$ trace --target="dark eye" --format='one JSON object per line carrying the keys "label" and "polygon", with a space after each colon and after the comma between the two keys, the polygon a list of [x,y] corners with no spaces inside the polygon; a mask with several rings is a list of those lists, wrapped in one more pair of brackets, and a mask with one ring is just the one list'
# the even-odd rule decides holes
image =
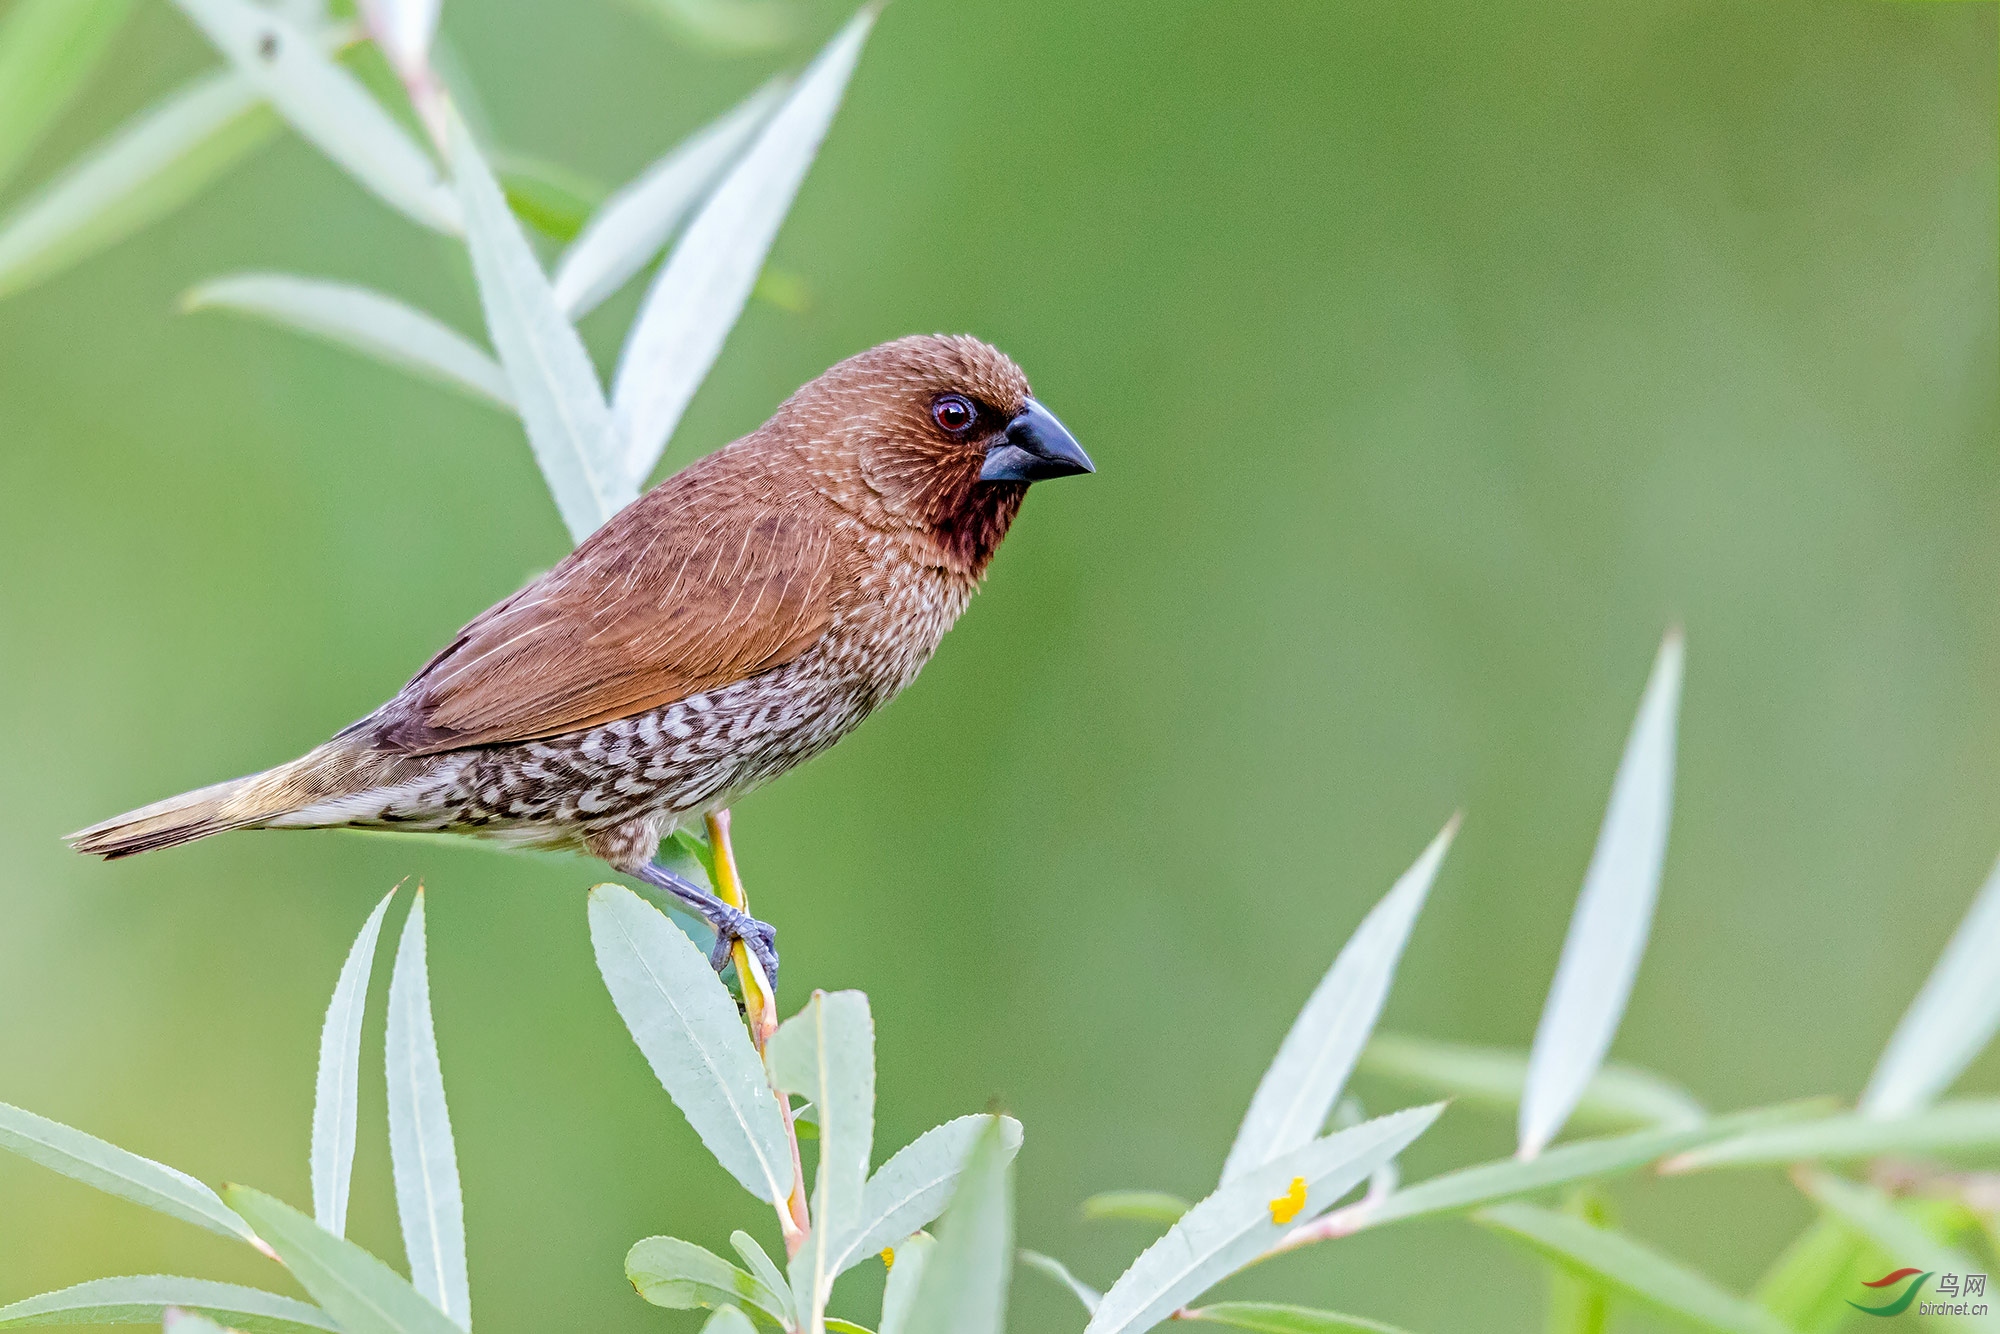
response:
{"label": "dark eye", "polygon": [[932,413],[935,420],[942,429],[951,434],[962,434],[973,426],[977,418],[976,410],[968,399],[955,394],[941,396],[933,404]]}

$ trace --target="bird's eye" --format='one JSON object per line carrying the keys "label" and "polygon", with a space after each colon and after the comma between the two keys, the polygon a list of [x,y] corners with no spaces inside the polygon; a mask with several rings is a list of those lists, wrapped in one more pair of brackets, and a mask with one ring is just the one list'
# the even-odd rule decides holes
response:
{"label": "bird's eye", "polygon": [[943,395],[932,404],[932,412],[934,419],[943,430],[954,435],[962,434],[973,426],[978,415],[970,400],[958,395]]}

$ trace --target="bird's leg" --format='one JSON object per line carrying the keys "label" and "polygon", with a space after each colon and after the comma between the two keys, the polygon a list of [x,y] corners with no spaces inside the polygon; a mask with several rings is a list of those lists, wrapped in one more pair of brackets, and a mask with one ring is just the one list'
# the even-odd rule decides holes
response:
{"label": "bird's leg", "polygon": [[[774,986],[779,960],[775,945],[775,929],[658,863],[648,863],[632,871],[634,877],[668,893],[704,919],[715,931],[718,939],[709,960],[718,973],[729,963],[733,949],[738,952],[739,974],[745,977],[747,994],[753,985],[752,972],[767,987]],[[744,952],[754,961],[754,968],[745,968]]]}

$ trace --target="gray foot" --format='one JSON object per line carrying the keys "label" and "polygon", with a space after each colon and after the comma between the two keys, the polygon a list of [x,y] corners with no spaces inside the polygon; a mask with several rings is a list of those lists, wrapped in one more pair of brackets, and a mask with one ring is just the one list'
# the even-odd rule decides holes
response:
{"label": "gray foot", "polygon": [[774,993],[777,985],[779,966],[775,928],[730,905],[671,870],[656,863],[651,863],[631,873],[637,878],[671,895],[705,920],[716,931],[716,943],[710,957],[711,966],[719,973],[728,965],[734,944],[739,941],[756,957]]}

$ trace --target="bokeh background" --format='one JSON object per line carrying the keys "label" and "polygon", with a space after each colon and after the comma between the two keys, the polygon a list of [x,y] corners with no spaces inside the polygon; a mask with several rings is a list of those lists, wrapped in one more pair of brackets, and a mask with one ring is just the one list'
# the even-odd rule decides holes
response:
{"label": "bokeh background", "polygon": [[[1661,631],[1680,621],[1690,640],[1677,813],[1658,927],[1615,1053],[1673,1074],[1718,1108],[1815,1092],[1853,1093],[2000,846],[2000,441],[1996,424],[1996,17],[1990,4],[1523,5],[900,0],[887,11],[771,262],[804,286],[804,310],[753,303],[674,442],[671,467],[752,428],[789,389],[847,353],[907,331],[974,330],[1010,350],[1101,465],[1097,477],[1037,489],[972,610],[910,692],[836,751],[743,804],[737,828],[756,907],[782,927],[789,1009],[811,986],[867,988],[880,1030],[879,1153],[947,1116],[998,1104],[1025,1120],[1019,1236],[1103,1284],[1148,1237],[1139,1227],[1078,1222],[1077,1201],[1107,1187],[1206,1191],[1260,1070],[1345,934],[1455,808],[1468,820],[1404,963],[1387,1023],[1437,1037],[1523,1046],[1531,1035],[1633,706]],[[436,1017],[458,1139],[480,1330],[693,1330],[696,1318],[645,1307],[621,1280],[627,1244],[665,1230],[712,1245],[771,1220],[711,1163],[645,1069],[591,968],[579,863],[348,834],[237,836],[109,867],[66,854],[59,834],[127,807],[293,756],[390,694],[459,623],[559,556],[565,540],[516,425],[476,405],[271,328],[175,312],[183,288],[222,271],[269,266],[371,282],[478,328],[461,261],[286,138],[160,226],[0,309],[0,1094],[212,1181],[251,1181],[302,1203],[317,1026],[342,954],[372,901],[406,875],[429,885]],[[833,30],[843,11],[818,3],[794,47],[733,59],[690,48],[614,1],[453,0],[443,25],[504,143],[614,184]],[[1453,1222],[1386,1231],[1263,1266],[1229,1291],[1335,1305],[1433,1331],[1537,1329],[1541,1275],[1505,1244]],[[282,1283],[242,1249],[10,1159],[0,1160],[0,1301],[105,1274],[162,1271]],[[1743,1286],[1807,1216],[1777,1178],[1627,1183],[1616,1198],[1630,1227]],[[166,4],[147,3],[33,171],[47,172],[212,57]],[[354,1235],[399,1257],[371,1027]],[[1414,1174],[1505,1151],[1509,1126],[1461,1109],[1407,1156]],[[1016,1281],[1015,1330],[1079,1328],[1071,1301],[1026,1272]],[[630,291],[585,326],[605,366],[637,296]],[[849,1313],[873,1319],[874,1266],[847,1281]],[[1991,1055],[1966,1086],[2000,1087]],[[1363,1083],[1373,1111],[1403,1095]]]}

